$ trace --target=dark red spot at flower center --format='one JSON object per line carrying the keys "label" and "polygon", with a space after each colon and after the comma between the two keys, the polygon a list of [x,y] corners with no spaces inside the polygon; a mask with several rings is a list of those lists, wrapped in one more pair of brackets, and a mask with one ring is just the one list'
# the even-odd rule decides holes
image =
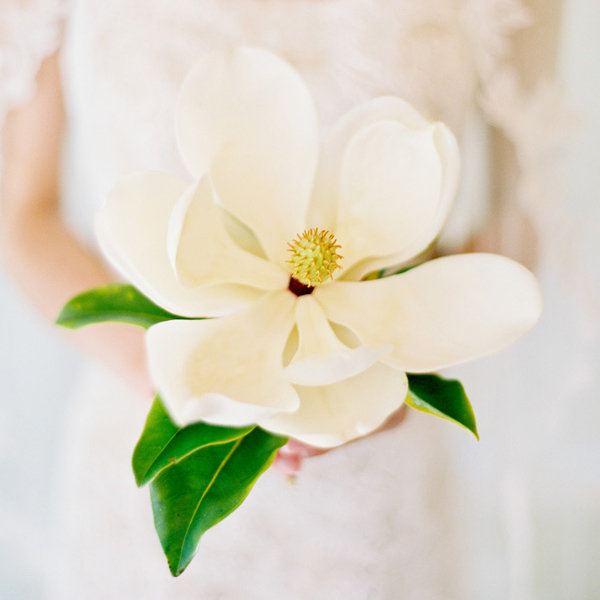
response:
{"label": "dark red spot at flower center", "polygon": [[288,289],[297,296],[301,296],[311,294],[315,288],[304,284],[292,277],[291,276],[289,284]]}

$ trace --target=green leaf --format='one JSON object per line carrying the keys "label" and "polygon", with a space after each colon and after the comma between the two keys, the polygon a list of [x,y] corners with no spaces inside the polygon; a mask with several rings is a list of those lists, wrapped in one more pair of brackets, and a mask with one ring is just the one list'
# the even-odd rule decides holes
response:
{"label": "green leaf", "polygon": [[92,289],[74,297],[64,306],[56,321],[57,324],[68,328],[75,329],[89,324],[112,321],[128,323],[147,328],[161,321],[185,318],[168,312],[156,305],[131,285],[115,283]]}
{"label": "green leaf", "polygon": [[475,418],[471,405],[461,383],[456,380],[447,380],[437,375],[429,374],[424,375],[408,374],[409,386],[409,392],[406,399],[408,405],[418,410],[441,417],[462,426],[472,432],[479,441]]}
{"label": "green leaf", "polygon": [[226,517],[241,504],[258,478],[268,467],[274,459],[276,451],[287,442],[287,438],[273,435],[257,427],[245,436],[229,443],[207,446],[189,454],[180,461],[165,469],[151,482],[150,488],[155,525],[172,574],[176,576],[180,575],[192,560],[201,536],[210,528]]}
{"label": "green leaf", "polygon": [[191,452],[210,445],[227,443],[242,437],[251,431],[254,427],[235,428],[214,426],[203,423],[197,423],[181,428],[174,424],[165,409],[159,396],[157,396],[148,415],[143,432],[137,444],[133,454],[132,465],[138,487],[145,485],[163,469],[182,460]]}
{"label": "green leaf", "polygon": [[386,268],[370,272],[362,280],[375,280],[383,278],[401,274],[419,266],[425,263],[418,263],[413,265],[412,265],[401,268],[399,270],[392,272],[386,272],[389,270]]}
{"label": "green leaf", "polygon": [[[394,272],[389,274],[388,276],[392,276],[402,274],[424,264],[425,263],[418,263],[416,264],[404,267]],[[384,276],[382,274],[382,276],[380,278]]]}

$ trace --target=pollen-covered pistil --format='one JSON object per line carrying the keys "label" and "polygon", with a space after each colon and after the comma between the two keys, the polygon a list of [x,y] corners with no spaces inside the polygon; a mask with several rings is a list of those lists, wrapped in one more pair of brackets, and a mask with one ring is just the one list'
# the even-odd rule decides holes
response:
{"label": "pollen-covered pistil", "polygon": [[337,251],[340,247],[334,235],[328,231],[315,228],[306,230],[292,242],[288,244],[291,258],[288,262],[292,269],[291,277],[306,286],[313,287],[322,283],[333,276],[334,271],[341,266],[337,262],[343,258]]}

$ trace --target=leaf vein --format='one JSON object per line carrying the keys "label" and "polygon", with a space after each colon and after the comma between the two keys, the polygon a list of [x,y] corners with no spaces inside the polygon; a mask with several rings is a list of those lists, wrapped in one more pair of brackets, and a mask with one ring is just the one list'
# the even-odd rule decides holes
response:
{"label": "leaf vein", "polygon": [[[167,464],[156,472],[152,479],[160,474],[165,469],[173,464],[177,464],[196,452],[211,447],[229,443],[238,438],[244,437],[248,433],[235,437],[227,438],[216,440],[202,444],[177,457],[173,457],[171,465]],[[174,439],[180,434],[182,430],[178,430],[170,439],[165,446],[164,445],[152,463],[144,473],[143,480],[154,466],[165,453],[168,449],[168,447]]]}
{"label": "leaf vein", "polygon": [[206,487],[196,506],[182,540],[179,557],[177,562],[178,570],[180,565],[184,547],[185,547],[190,530],[202,503],[204,499],[214,483],[227,462],[240,445],[245,436],[237,440],[218,468],[215,472],[211,480]]}

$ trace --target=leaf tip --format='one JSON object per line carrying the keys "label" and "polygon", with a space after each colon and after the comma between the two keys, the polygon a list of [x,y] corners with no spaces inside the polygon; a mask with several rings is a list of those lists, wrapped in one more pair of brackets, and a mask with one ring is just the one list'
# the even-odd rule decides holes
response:
{"label": "leaf tip", "polygon": [[185,560],[182,555],[178,561],[168,561],[169,569],[173,577],[178,577],[186,570],[190,563],[195,554]]}
{"label": "leaf tip", "polygon": [[177,577],[182,573],[184,569],[179,570],[178,566],[178,562],[177,564],[171,561],[167,561],[168,563],[169,570],[171,574],[173,577]]}
{"label": "leaf tip", "polygon": [[63,308],[57,317],[54,324],[59,326],[71,329],[75,328],[72,321],[67,314],[67,310],[68,304],[63,307]]}

